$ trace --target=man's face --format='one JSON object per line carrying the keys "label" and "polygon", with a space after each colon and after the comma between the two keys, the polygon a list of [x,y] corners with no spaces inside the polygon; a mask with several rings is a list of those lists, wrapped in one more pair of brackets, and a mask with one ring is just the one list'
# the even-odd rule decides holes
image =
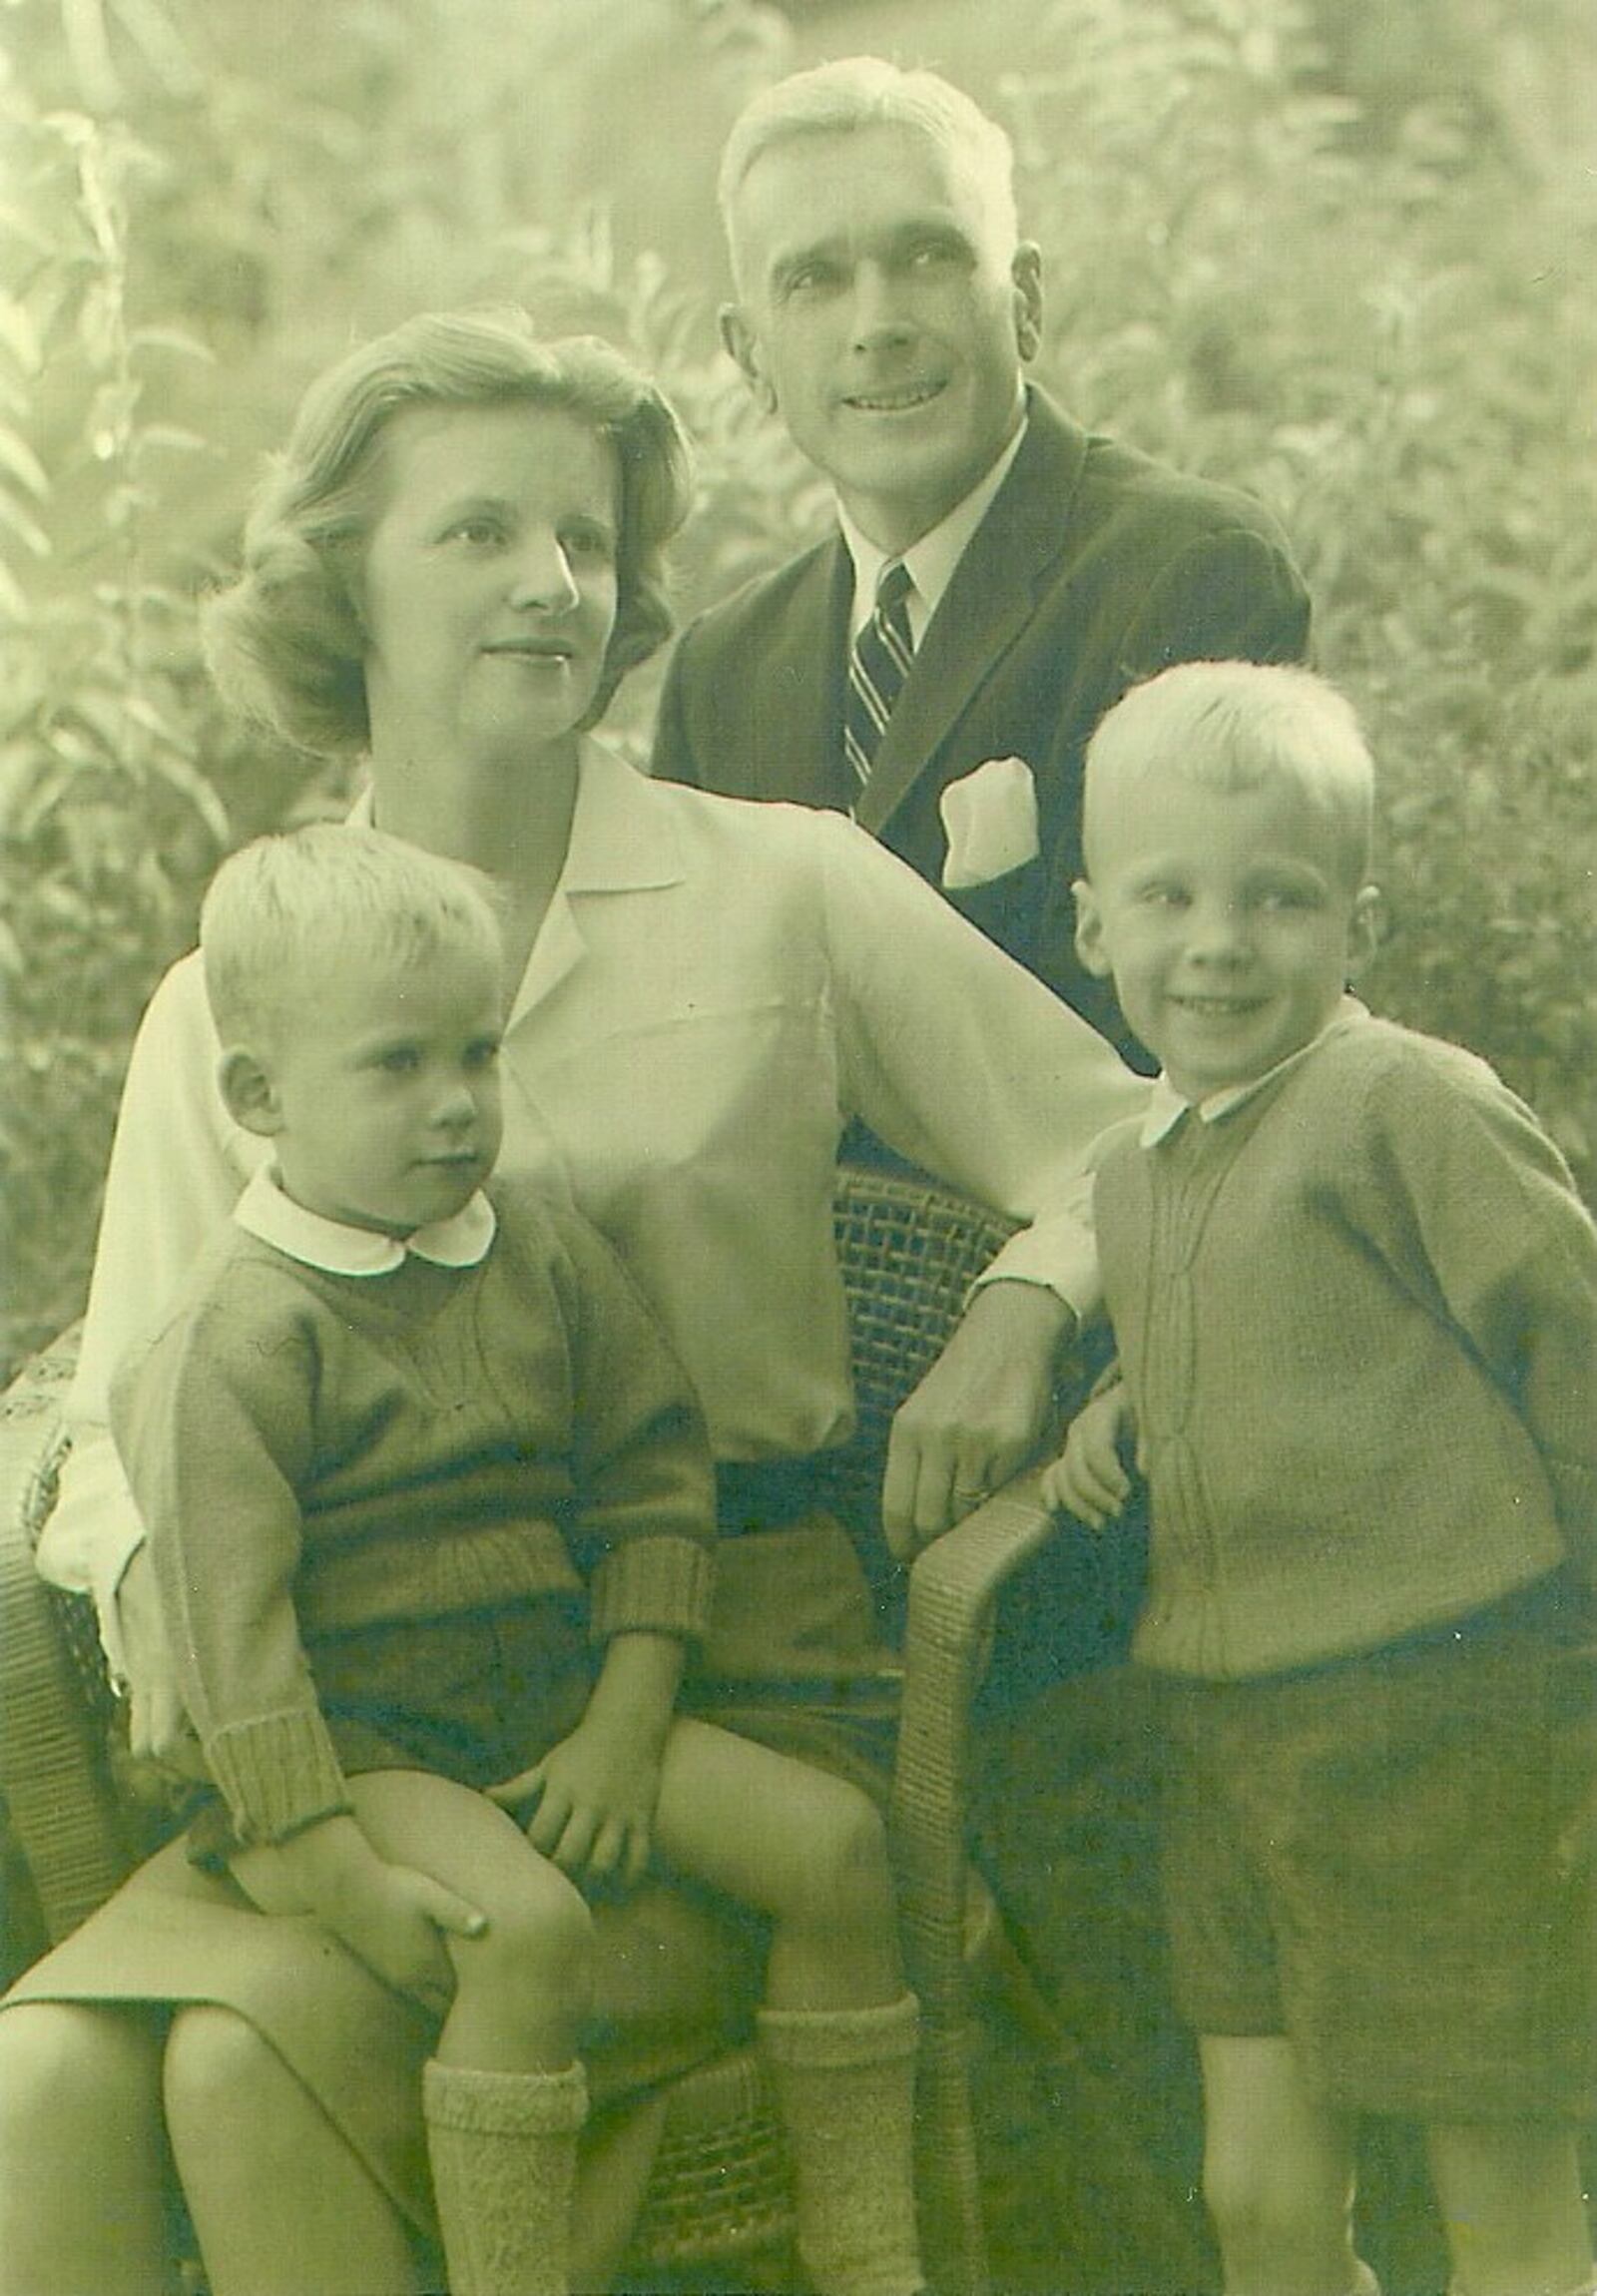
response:
{"label": "man's face", "polygon": [[832,482],[844,507],[880,549],[899,552],[940,522],[994,462],[1020,420],[1020,360],[1034,348],[1041,304],[1037,249],[1008,242],[975,181],[927,138],[906,126],[882,125],[853,131],[801,133],[760,155],[739,188],[731,223],[742,301],[724,314],[726,342],[757,390],[769,393],[797,444]]}

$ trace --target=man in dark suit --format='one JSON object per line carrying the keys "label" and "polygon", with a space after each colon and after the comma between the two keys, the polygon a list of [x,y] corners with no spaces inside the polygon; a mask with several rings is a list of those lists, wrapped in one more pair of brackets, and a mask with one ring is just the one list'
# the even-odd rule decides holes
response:
{"label": "man in dark suit", "polygon": [[[963,95],[935,77],[860,57],[797,74],[758,95],[731,131],[720,188],[739,299],[722,313],[724,337],[756,394],[835,487],[840,531],[697,619],[680,640],[661,703],[654,771],[733,795],[846,809],[1003,946],[1107,1031],[1121,1033],[1113,1010],[1074,959],[1069,887],[1078,874],[1080,756],[1095,722],[1129,684],[1182,658],[1301,659],[1308,643],[1309,600],[1277,523],[1243,492],[1183,476],[1079,426],[1022,374],[1041,342],[1041,254],[1018,236],[1008,138]],[[850,641],[868,617],[881,568],[904,564],[912,659],[863,776],[845,754]]]}

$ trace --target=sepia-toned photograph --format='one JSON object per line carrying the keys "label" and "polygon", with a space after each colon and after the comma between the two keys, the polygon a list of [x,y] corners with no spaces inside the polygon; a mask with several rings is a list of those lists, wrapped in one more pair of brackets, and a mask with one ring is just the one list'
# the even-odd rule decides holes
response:
{"label": "sepia-toned photograph", "polygon": [[1574,0],[0,0],[0,2296],[1597,2296],[1597,17]]}

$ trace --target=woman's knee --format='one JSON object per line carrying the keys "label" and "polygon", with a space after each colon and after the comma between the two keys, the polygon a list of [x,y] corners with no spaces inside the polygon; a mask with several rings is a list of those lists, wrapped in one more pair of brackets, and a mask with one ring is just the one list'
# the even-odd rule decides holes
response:
{"label": "woman's knee", "polygon": [[159,2023],[132,2008],[43,2002],[20,2004],[0,2014],[0,2156],[13,2167],[32,2149],[49,2142],[56,2128],[104,2129],[134,2114],[159,2120],[162,2035]]}
{"label": "woman's knee", "polygon": [[196,2133],[206,2137],[223,2128],[237,2128],[261,2095],[264,2079],[274,2075],[279,2059],[252,2021],[232,2009],[204,2004],[180,2009],[169,2034],[163,2068],[165,2113],[175,2146]]}

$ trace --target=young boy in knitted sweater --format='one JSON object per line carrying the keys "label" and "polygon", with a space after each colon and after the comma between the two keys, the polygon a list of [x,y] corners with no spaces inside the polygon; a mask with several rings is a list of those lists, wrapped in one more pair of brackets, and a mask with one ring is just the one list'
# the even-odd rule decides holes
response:
{"label": "young boy in knitted sweater", "polygon": [[920,2287],[910,2176],[915,2006],[903,1988],[882,1826],[856,1787],[673,1711],[687,1646],[707,1626],[715,1565],[713,1468],[695,1398],[659,1327],[608,1245],[577,1213],[523,1186],[486,1186],[498,1147],[502,956],[494,913],[464,870],[374,832],[326,825],[249,847],[220,870],[202,912],[202,946],[229,1113],[271,1145],[227,1234],[175,1311],[116,1383],[112,1424],[146,1522],[186,1701],[220,1797],[197,1820],[195,1855],[223,1860],[263,1913],[309,1911],[380,1977],[441,2018],[422,2103],[452,2296],[563,2296],[576,2139],[586,2106],[580,2048],[592,1939],[586,1893],[634,1884],[654,1858],[770,1917],[772,1937],[762,2028],[793,2141],[808,2270],[832,2296],[909,2296]]}
{"label": "young boy in knitted sweater", "polygon": [[1230,2296],[1347,2296],[1374,2283],[1352,2247],[1353,2144],[1361,2111],[1420,2120],[1459,2296],[1561,2296],[1593,2282],[1575,2125],[1592,2107],[1593,1559],[1597,1508],[1597,1236],[1557,1152],[1525,1107],[1471,1054],[1371,1017],[1344,989],[1373,942],[1376,893],[1367,882],[1372,769],[1350,708],[1304,671],[1214,662],[1177,667],[1127,694],[1088,750],[1077,946],[1163,1067],[1152,1114],[1105,1145],[1095,1188],[1104,1281],[1122,1372],[1077,1419],[1047,1487],[1055,1504],[1100,1527],[1123,1506],[1133,1460],[1150,1482],[1153,1551],[1133,1656],[1157,1674],[1170,1770],[1164,1882],[1178,2001],[1198,2034],[1206,2107],[1206,2188]]}

